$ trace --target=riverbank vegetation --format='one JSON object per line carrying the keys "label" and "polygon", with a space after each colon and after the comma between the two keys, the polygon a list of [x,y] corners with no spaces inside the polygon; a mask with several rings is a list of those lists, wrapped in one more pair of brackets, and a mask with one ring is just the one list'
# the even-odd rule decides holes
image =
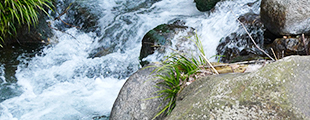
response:
{"label": "riverbank vegetation", "polygon": [[3,47],[3,44],[7,41],[5,41],[8,37],[12,37],[16,36],[17,32],[16,32],[18,28],[24,25],[28,25],[29,30],[31,25],[36,25],[38,21],[38,14],[41,10],[42,11],[46,14],[48,14],[46,9],[52,9],[53,7],[52,0],[2,0],[0,3],[0,47]]}

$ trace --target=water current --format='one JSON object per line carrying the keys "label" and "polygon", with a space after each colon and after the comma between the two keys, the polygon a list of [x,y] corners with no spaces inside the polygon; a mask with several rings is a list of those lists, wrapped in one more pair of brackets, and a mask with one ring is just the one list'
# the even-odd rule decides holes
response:
{"label": "water current", "polygon": [[[108,116],[119,91],[126,79],[132,74],[140,68],[139,61],[139,54],[141,47],[141,42],[144,35],[150,30],[158,25],[166,23],[171,23],[176,20],[180,20],[184,21],[186,26],[195,28],[202,42],[208,57],[216,54],[216,48],[221,38],[227,36],[238,29],[241,25],[236,21],[236,17],[250,12],[255,13],[259,13],[260,0],[223,0],[216,5],[215,9],[210,12],[199,12],[196,8],[193,0],[85,0],[69,1],[74,2],[80,6],[88,9],[86,11],[96,16],[94,30],[82,30],[72,27],[68,27],[58,28],[66,32],[53,31],[55,35],[51,40],[52,44],[46,46],[37,52],[31,51],[37,54],[22,53],[11,59],[15,59],[19,62],[16,68],[15,74],[8,73],[7,63],[0,63],[0,120],[89,120],[94,119],[99,116]],[[93,53],[107,48],[107,53],[100,57],[90,57]],[[67,21],[74,21],[74,16],[66,14],[60,17]],[[52,21],[52,26],[56,28],[63,24],[59,21]],[[81,27],[90,22],[86,20],[79,22]],[[59,1],[57,5],[64,6],[68,1]]]}

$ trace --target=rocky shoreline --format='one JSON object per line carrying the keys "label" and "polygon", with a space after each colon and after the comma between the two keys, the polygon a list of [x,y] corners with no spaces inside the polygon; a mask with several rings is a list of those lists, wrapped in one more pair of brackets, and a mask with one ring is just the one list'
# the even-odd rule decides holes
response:
{"label": "rocky shoreline", "polygon": [[[289,0],[285,3],[280,0],[261,0],[261,11],[260,15],[251,14],[245,15],[239,19],[254,35],[259,46],[279,60],[270,64],[264,64],[262,68],[256,69],[246,73],[232,73],[208,76],[195,81],[184,89],[178,97],[176,107],[169,116],[160,116],[155,119],[310,119],[309,98],[310,75],[309,75],[310,67],[306,65],[310,62],[310,56],[289,56],[292,55],[309,55],[309,27],[305,24],[310,24],[310,8],[301,6],[310,6],[310,1],[297,1]],[[146,99],[154,97],[154,93],[160,88],[155,89],[156,81],[150,81],[152,69],[141,69],[131,76],[127,81],[120,92],[118,97],[114,104],[111,114],[110,119],[151,119],[161,110],[156,107],[161,104],[165,104],[162,99],[158,98],[147,101]],[[231,36],[224,38],[218,47],[218,55],[227,55],[220,61],[229,62],[233,62],[257,59],[267,59],[264,55],[253,46],[247,35],[241,36],[234,36],[234,32]],[[157,44],[170,45],[167,36],[171,37],[177,32],[175,31],[169,34],[156,33],[156,38],[164,38],[162,39],[149,41],[153,46]],[[149,45],[145,50],[142,45],[141,51],[150,51],[148,49],[152,49],[150,53],[142,55],[141,60],[149,55],[153,54],[156,49]],[[239,43],[246,42],[235,47],[243,47],[244,49],[229,48],[230,44],[235,43]],[[201,1],[195,0],[197,6],[201,7],[200,3],[207,4],[206,1]],[[202,11],[211,10],[210,8],[197,8]],[[157,26],[154,30],[159,31],[167,31],[165,30],[158,30]],[[290,15],[297,11],[299,14]],[[296,5],[291,9],[291,4]],[[190,28],[187,25],[183,28]],[[278,24],[273,23],[278,22]]]}

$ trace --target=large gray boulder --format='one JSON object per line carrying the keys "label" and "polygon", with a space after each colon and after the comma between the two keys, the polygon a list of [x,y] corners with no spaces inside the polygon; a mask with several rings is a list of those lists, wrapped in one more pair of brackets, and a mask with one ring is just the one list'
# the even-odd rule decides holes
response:
{"label": "large gray boulder", "polygon": [[[151,75],[152,71],[156,68],[152,67],[153,68],[147,68],[141,69],[139,70],[127,79],[127,80],[120,91],[118,96],[115,102],[114,103],[110,116],[110,120],[149,120],[153,118],[156,114],[160,112],[160,111],[166,103],[164,102],[163,98],[157,98],[146,100],[149,98],[155,97],[158,95],[154,92],[156,92],[161,89],[160,88],[154,87],[159,81],[154,79],[154,74]],[[159,120],[164,116],[160,116],[156,118]],[[162,105],[162,107],[158,106]],[[153,65],[155,64],[150,64]]]}
{"label": "large gray boulder", "polygon": [[289,119],[293,120],[310,119],[310,73],[310,68],[309,64],[310,60],[310,56],[293,56],[291,57],[287,57],[274,63],[269,64],[255,72],[239,74],[228,74],[216,76],[210,76],[197,80],[185,88],[180,94],[175,108],[170,115],[166,119],[171,120],[182,119],[186,120],[211,119],[240,119],[244,120],[259,119]]}
{"label": "large gray boulder", "polygon": [[261,3],[261,17],[262,21],[267,29],[268,29],[272,32],[277,35],[295,35],[304,33],[306,34],[310,34],[310,1],[308,0],[262,0]]}

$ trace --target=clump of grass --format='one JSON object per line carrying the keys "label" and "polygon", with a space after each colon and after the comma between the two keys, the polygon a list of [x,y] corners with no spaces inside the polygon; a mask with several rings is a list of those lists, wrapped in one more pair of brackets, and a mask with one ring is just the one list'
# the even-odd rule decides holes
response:
{"label": "clump of grass", "polygon": [[15,36],[17,34],[16,31],[18,27],[24,24],[28,25],[29,30],[31,25],[35,25],[38,21],[38,13],[41,9],[44,13],[48,15],[47,11],[43,8],[46,7],[52,9],[53,6],[51,0],[1,0],[0,3],[0,48],[5,43],[4,39],[11,36]]}
{"label": "clump of grass", "polygon": [[197,57],[193,55],[188,55],[184,53],[180,53],[177,51],[169,56],[166,56],[167,59],[161,63],[161,67],[157,67],[153,72],[156,72],[157,74],[155,79],[157,79],[161,80],[156,87],[162,86],[164,89],[157,91],[158,96],[155,98],[164,98],[164,101],[168,101],[168,104],[163,107],[163,108],[153,119],[161,115],[169,115],[175,107],[176,103],[176,99],[178,95],[182,90],[185,87],[190,83],[194,81],[197,77],[196,74],[200,71],[202,70],[204,65],[208,64],[212,66],[210,62],[206,59],[204,50],[201,42],[199,39],[197,34],[195,34],[194,39],[191,39],[195,44],[198,49],[199,54],[196,54],[200,56]]}

